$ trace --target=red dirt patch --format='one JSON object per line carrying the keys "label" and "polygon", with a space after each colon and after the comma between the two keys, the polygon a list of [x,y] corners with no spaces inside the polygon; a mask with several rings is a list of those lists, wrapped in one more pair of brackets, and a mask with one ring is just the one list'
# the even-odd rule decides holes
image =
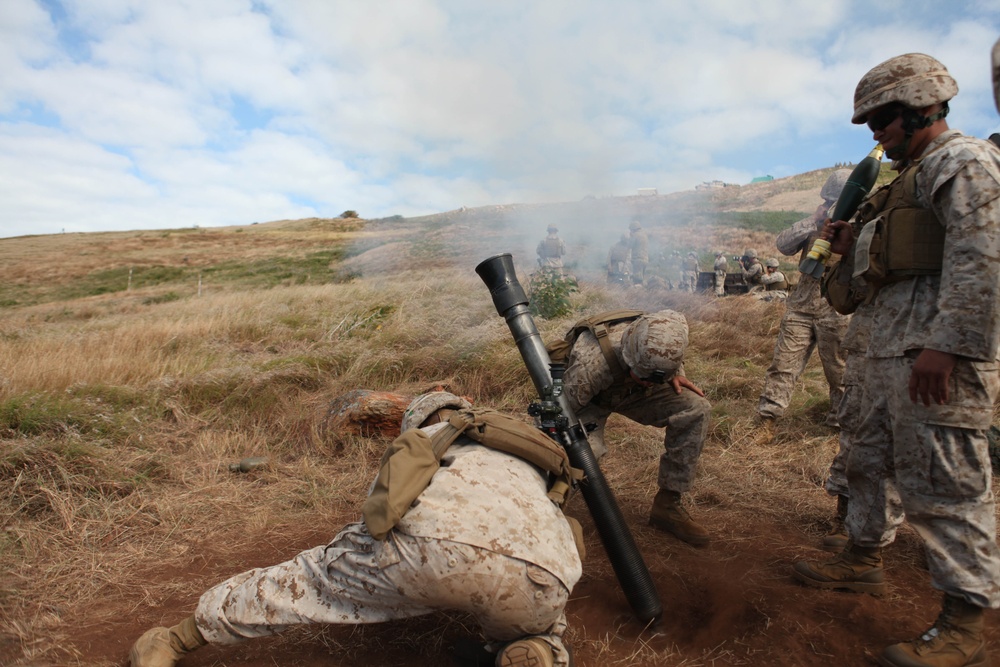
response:
{"label": "red dirt patch", "polygon": [[[919,545],[912,533],[901,533],[899,540],[885,551],[890,594],[882,599],[857,594],[811,590],[793,582],[789,567],[799,558],[825,558],[825,553],[808,548],[819,538],[787,527],[731,516],[716,508],[698,509],[698,517],[715,528],[714,541],[705,549],[695,549],[644,525],[644,509],[625,513],[656,583],[665,609],[661,633],[644,629],[632,615],[590,522],[585,520],[590,555],[568,608],[571,644],[579,667],[606,665],[761,665],[787,667],[872,664],[883,645],[915,636],[934,620],[940,596],[930,588],[928,574],[919,567]],[[334,667],[362,664],[410,666],[451,663],[450,646],[477,631],[468,618],[436,614],[422,619],[363,627],[311,627],[229,648],[206,647],[182,661],[184,667],[224,664],[263,667],[277,664]],[[193,610],[199,591],[237,571],[278,562],[333,535],[289,526],[250,554],[198,550],[185,569],[164,569],[149,575],[151,589],[169,581],[183,585],[183,591],[157,601],[102,601],[100,607],[133,608],[132,615],[110,619],[98,625],[80,626],[70,639],[87,661],[124,664],[129,645],[149,626],[174,623]],[[995,612],[988,612],[988,642],[995,648],[1000,635]],[[586,511],[581,501],[571,512],[580,516]]]}

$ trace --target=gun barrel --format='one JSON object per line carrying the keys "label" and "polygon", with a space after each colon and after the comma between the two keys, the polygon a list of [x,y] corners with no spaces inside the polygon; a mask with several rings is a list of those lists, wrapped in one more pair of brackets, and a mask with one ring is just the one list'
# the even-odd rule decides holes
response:
{"label": "gun barrel", "polygon": [[[571,408],[564,394],[556,399],[569,423],[562,446],[566,449],[571,465],[584,471],[585,478],[579,486],[624,593],[637,617],[644,622],[653,622],[662,616],[662,606],[650,573],[638,549],[586,437],[586,432]],[[484,260],[476,268],[477,273],[488,287],[499,315],[505,319],[540,397],[551,396],[553,384],[549,368],[550,359],[528,308],[528,299],[517,279],[511,254],[505,253]]]}

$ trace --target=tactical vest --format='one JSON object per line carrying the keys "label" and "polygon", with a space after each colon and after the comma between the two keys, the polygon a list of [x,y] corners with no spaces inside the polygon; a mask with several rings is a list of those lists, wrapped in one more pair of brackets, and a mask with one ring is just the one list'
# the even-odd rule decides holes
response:
{"label": "tactical vest", "polygon": [[858,215],[860,222],[864,223],[856,241],[854,275],[863,277],[873,288],[869,293],[869,302],[882,286],[920,275],[940,275],[942,269],[945,229],[932,210],[921,207],[916,198],[916,179],[921,167],[921,160],[916,160],[888,185],[882,187],[862,203]]}
{"label": "tactical vest", "polygon": [[783,279],[774,283],[767,284],[765,287],[765,291],[783,290],[787,290],[789,286],[787,280]]}
{"label": "tactical vest", "polygon": [[614,263],[623,262],[629,259],[630,249],[627,245],[619,243],[612,247],[610,254],[610,262]]}
{"label": "tactical vest", "polygon": [[559,239],[554,237],[546,237],[543,241],[543,246],[544,256],[548,258],[557,258],[561,256],[561,245]]}
{"label": "tactical vest", "polygon": [[613,377],[612,386],[597,394],[590,402],[603,407],[611,407],[636,391],[643,389],[621,365],[609,339],[610,326],[620,323],[633,321],[644,315],[646,311],[624,309],[600,313],[579,321],[568,331],[563,340],[554,342],[546,348],[552,362],[566,362],[578,337],[585,331],[590,331],[597,341]]}
{"label": "tactical vest", "polygon": [[[392,442],[383,456],[373,488],[362,507],[364,521],[371,535],[380,541],[394,527],[428,485],[440,466],[439,462],[451,445],[463,434],[481,445],[515,456],[540,468],[550,474],[548,496],[560,509],[564,505],[574,482],[583,478],[583,473],[570,465],[568,455],[560,445],[534,427],[492,410],[481,408],[473,408],[454,412],[443,427],[430,436],[420,429],[409,429]],[[576,538],[579,526],[570,521]],[[582,557],[582,544],[577,544]]]}

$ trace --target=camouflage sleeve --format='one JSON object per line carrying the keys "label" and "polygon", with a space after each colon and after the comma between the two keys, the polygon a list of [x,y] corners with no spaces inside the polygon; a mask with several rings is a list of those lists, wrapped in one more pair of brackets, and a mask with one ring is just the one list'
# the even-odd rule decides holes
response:
{"label": "camouflage sleeve", "polygon": [[598,343],[591,333],[587,331],[581,334],[574,345],[569,357],[564,378],[564,390],[571,408],[576,411],[589,404],[594,397],[613,383],[613,377]]}
{"label": "camouflage sleeve", "polygon": [[766,285],[781,282],[785,280],[785,277],[783,273],[779,271],[775,271],[774,273],[770,274],[766,273],[762,275],[760,279],[760,283]]}
{"label": "camouflage sleeve", "polygon": [[776,249],[784,255],[789,256],[793,255],[801,251],[811,235],[817,231],[817,225],[814,216],[809,216],[793,224],[790,228],[786,229],[779,233],[775,241]]}
{"label": "camouflage sleeve", "polygon": [[[926,343],[929,348],[983,361],[991,361],[997,358],[1000,339],[1000,202],[1000,153],[980,140],[964,143],[957,154],[952,153],[947,160],[926,161],[921,176],[927,178],[932,208],[946,227],[944,254],[937,308]],[[918,192],[923,190],[918,180]]]}

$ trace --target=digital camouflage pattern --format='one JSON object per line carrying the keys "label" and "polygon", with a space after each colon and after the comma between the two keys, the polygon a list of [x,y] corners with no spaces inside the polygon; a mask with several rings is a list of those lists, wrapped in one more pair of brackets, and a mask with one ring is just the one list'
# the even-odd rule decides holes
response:
{"label": "digital camouflage pattern", "polygon": [[[329,545],[313,548],[282,564],[243,573],[212,588],[201,597],[196,613],[198,627],[210,643],[233,643],[246,638],[271,634],[293,624],[312,623],[360,624],[412,617],[438,610],[453,610],[473,614],[490,640],[506,641],[537,634],[553,647],[557,665],[568,666],[568,654],[560,640],[566,628],[564,610],[571,589],[581,577],[582,568],[570,527],[559,509],[547,498],[545,481],[539,470],[525,461],[476,444],[463,436],[444,454],[442,466],[415,505],[382,542],[373,538],[361,522],[348,525]],[[429,435],[445,424],[424,428]]]}
{"label": "digital camouflage pattern", "polygon": [[627,323],[620,339],[620,350],[624,366],[630,368],[640,378],[650,377],[655,371],[665,371],[667,379],[672,377],[680,367],[688,344],[688,328],[686,320],[683,315],[671,310],[665,310],[645,315]]}
{"label": "digital camouflage pattern", "polygon": [[[808,274],[800,273],[798,282],[790,291],[785,301],[786,307],[779,329],[771,364],[767,372],[764,388],[758,402],[758,414],[765,417],[777,418],[783,415],[788,406],[796,384],[814,350],[818,353],[829,388],[830,408],[826,421],[831,426],[837,426],[837,410],[843,395],[842,385],[846,360],[840,346],[851,317],[836,312],[821,294],[820,281]],[[778,234],[775,247],[784,255],[791,256],[798,253],[800,265],[817,238],[826,215],[825,207],[818,207],[815,214],[800,220]],[[821,192],[825,202],[830,195],[837,199],[850,170],[836,170],[826,181]]]}
{"label": "digital camouflage pattern", "polygon": [[728,271],[728,260],[723,253],[716,253],[716,258],[713,267],[715,274],[715,296],[723,296],[725,293],[725,282]]}
{"label": "digital camouflage pattern", "polygon": [[1000,39],[994,45],[992,51],[992,69],[993,87],[995,99],[995,103],[998,113],[1000,113]]}
{"label": "digital camouflage pattern", "polygon": [[[604,426],[611,413],[620,414],[640,424],[666,428],[664,440],[665,451],[659,461],[658,488],[682,493],[690,489],[708,429],[711,407],[706,399],[687,389],[677,394],[669,383],[645,388],[630,380],[615,385],[613,375],[595,337],[588,331],[581,334],[570,353],[564,379],[564,391],[571,407],[581,422],[597,424],[597,429],[589,433],[587,437],[596,455],[601,457],[607,450],[604,441]],[[675,375],[683,375],[682,356],[687,343],[687,327],[682,315],[668,311],[653,314],[662,323],[664,331],[655,335],[657,350],[654,355],[660,360],[677,360]],[[622,336],[632,323],[610,325],[608,340],[623,367],[630,367],[622,353]],[[672,338],[676,347],[671,349],[667,342]]]}
{"label": "digital camouflage pattern", "polygon": [[835,417],[840,429],[838,451],[831,464],[824,487],[829,494],[836,495],[849,496],[847,477],[847,468],[852,440],[860,422],[866,404],[863,397],[866,362],[865,356],[868,345],[873,308],[872,304],[861,304],[849,319],[849,323],[840,345],[845,361],[842,383],[842,395],[835,410]]}
{"label": "digital camouflage pattern", "polygon": [[[892,542],[904,515],[924,541],[928,567],[934,587],[981,607],[1000,608],[1000,550],[996,542],[996,518],[986,431],[977,419],[963,420],[961,406],[924,406],[922,402],[912,403],[906,390],[915,357],[868,358],[864,386],[866,408],[852,441],[847,470],[851,498],[845,523],[852,541],[862,547],[883,546]],[[981,401],[992,406],[999,384],[995,367],[984,369],[982,364],[960,360],[952,373],[958,397],[978,394]],[[951,424],[943,423],[942,412],[949,412]]]}
{"label": "digital camouflage pattern", "polygon": [[854,113],[851,121],[855,124],[864,124],[870,112],[882,106],[896,102],[914,109],[918,109],[949,100],[958,93],[958,86],[943,64],[926,54],[911,53],[889,59],[872,68],[858,83],[854,97]]}
{"label": "digital camouflage pattern", "polygon": [[458,410],[472,408],[471,404],[467,400],[445,391],[432,391],[420,395],[411,401],[404,412],[399,431],[404,432],[410,429],[417,428],[434,413],[444,408],[452,408]]}
{"label": "digital camouflage pattern", "polygon": [[871,344],[868,354],[872,357],[900,356],[909,350],[929,348],[976,360],[992,362],[997,359],[1000,342],[1000,312],[996,296],[1000,291],[1000,165],[1000,150],[987,141],[965,136],[956,130],[949,130],[936,137],[927,148],[916,181],[918,203],[932,210],[945,229],[944,269],[941,275],[919,276],[883,287],[876,298],[879,305],[874,315]]}
{"label": "digital camouflage pattern", "polygon": [[[899,521],[897,503],[924,541],[934,587],[979,606],[1000,608],[1000,550],[996,543],[996,518],[986,434],[1000,385],[997,367],[1000,319],[1000,152],[991,144],[948,129],[926,147],[916,182],[917,203],[933,212],[945,231],[942,275],[917,276],[883,287],[875,296],[864,386],[866,409],[851,444],[848,466],[851,500],[846,524],[852,539],[861,546],[880,546],[892,541]],[[924,348],[951,353],[958,359],[949,379],[949,401],[943,405],[910,401],[908,387],[916,355]]]}
{"label": "digital camouflage pattern", "polygon": [[[828,207],[835,203],[838,199],[851,174],[851,170],[845,169],[837,169],[827,179],[821,189],[820,196],[824,201]],[[788,255],[793,253],[784,253]]]}

